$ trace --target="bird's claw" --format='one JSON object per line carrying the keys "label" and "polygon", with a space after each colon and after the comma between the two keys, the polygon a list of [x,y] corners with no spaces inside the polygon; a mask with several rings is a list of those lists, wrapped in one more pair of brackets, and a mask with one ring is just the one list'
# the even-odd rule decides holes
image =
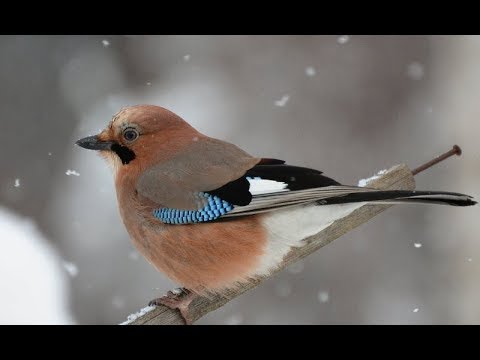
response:
{"label": "bird's claw", "polygon": [[186,325],[192,325],[193,321],[189,313],[189,306],[192,301],[196,295],[188,289],[182,288],[178,288],[167,292],[167,294],[159,298],[150,301],[148,305],[151,306],[156,306],[163,305],[171,309],[178,309]]}

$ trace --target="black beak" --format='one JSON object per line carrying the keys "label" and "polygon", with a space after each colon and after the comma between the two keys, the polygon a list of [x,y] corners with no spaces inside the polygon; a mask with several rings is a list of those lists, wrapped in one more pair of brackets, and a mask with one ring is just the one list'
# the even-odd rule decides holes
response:
{"label": "black beak", "polygon": [[112,145],[114,145],[114,142],[108,141],[100,141],[96,135],[93,136],[91,136],[80,139],[76,141],[76,144],[83,148],[93,150],[111,150]]}

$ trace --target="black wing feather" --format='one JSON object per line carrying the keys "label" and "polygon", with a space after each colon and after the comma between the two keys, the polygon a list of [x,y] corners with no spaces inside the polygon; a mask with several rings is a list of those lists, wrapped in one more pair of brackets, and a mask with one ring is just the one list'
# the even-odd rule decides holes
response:
{"label": "black wing feather", "polygon": [[[477,203],[470,197],[465,194],[431,191],[383,190],[378,190],[353,186],[345,186],[332,179],[322,175],[321,171],[303,167],[287,165],[276,159],[264,159],[238,179],[226,184],[220,188],[208,192],[232,203],[246,208],[237,208],[227,214],[223,218],[234,216],[242,216],[269,211],[279,208],[298,205],[304,203],[312,202],[309,197],[319,205],[324,205],[363,202],[410,202],[435,203],[462,206],[470,206]],[[279,181],[287,184],[290,192],[286,192],[258,195],[252,200],[252,195],[249,190],[250,185],[248,177]],[[327,189],[318,189],[324,187],[331,187]]]}
{"label": "black wing feather", "polygon": [[293,190],[301,190],[313,188],[337,185],[341,185],[336,181],[323,175],[322,172],[314,169],[283,164],[276,165],[255,165],[252,169],[248,170],[245,176],[250,177],[258,177],[265,179],[279,181],[288,184],[288,189]]}
{"label": "black wing feather", "polygon": [[236,180],[232,181],[217,189],[207,192],[235,205],[244,206],[248,205],[252,199],[252,195],[249,191],[250,184],[246,177],[259,177],[263,179],[273,180],[286,183],[289,190],[301,190],[336,185],[340,185],[338,182],[323,175],[321,171],[313,169],[302,167],[287,165],[281,160],[273,159],[262,159],[262,161],[246,172],[245,175]]}
{"label": "black wing feather", "polygon": [[207,192],[213,196],[217,196],[223,200],[235,205],[244,206],[248,205],[252,199],[252,195],[249,191],[250,184],[246,177],[242,175],[242,177],[226,184],[221,187],[211,191]]}

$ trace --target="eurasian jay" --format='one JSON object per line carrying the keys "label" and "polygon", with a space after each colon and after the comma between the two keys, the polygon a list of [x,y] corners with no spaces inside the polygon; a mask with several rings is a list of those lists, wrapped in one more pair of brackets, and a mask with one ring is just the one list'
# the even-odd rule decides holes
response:
{"label": "eurasian jay", "polygon": [[99,134],[78,140],[77,144],[83,148],[97,150],[112,165],[120,214],[133,243],[140,253],[157,269],[188,290],[181,297],[173,293],[152,302],[179,309],[188,324],[188,305],[195,296],[222,293],[254,278],[267,275],[277,267],[292,247],[302,246],[303,239],[320,231],[364,204],[374,202],[419,202],[466,206],[475,205],[472,197],[459,193],[428,191],[384,191],[363,187],[342,185],[317,170],[285,164],[282,160],[254,157],[232,144],[203,135],[174,113],[161,107],[149,105],[139,105],[124,108],[114,116],[107,128]]}

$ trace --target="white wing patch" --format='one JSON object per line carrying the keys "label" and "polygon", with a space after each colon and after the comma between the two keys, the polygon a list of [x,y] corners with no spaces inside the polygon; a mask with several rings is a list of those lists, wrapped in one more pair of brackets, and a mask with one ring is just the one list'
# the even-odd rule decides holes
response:
{"label": "white wing patch", "polygon": [[290,190],[287,188],[288,184],[283,182],[272,180],[262,179],[259,177],[252,178],[250,177],[246,177],[250,184],[250,188],[249,190],[252,195],[256,195],[281,192],[288,191]]}

